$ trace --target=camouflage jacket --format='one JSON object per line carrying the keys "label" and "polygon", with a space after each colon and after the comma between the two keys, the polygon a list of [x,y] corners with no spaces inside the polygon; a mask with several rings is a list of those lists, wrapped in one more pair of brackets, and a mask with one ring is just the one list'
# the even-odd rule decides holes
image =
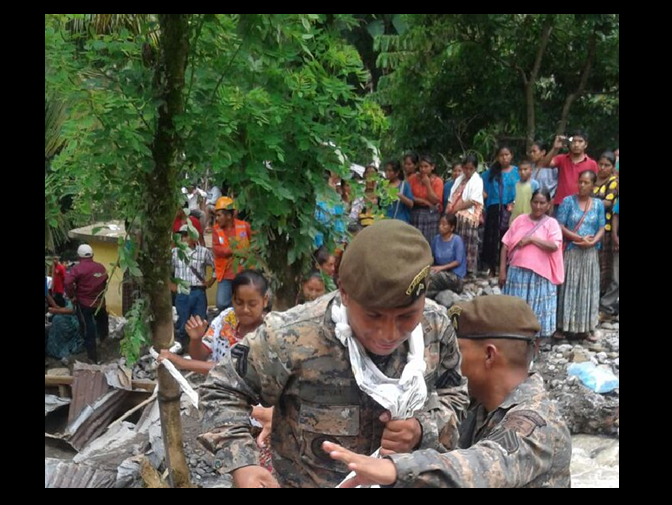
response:
{"label": "camouflage jacket", "polygon": [[[284,313],[271,313],[258,330],[232,349],[230,356],[223,359],[211,372],[202,389],[205,434],[199,438],[205,447],[215,455],[217,465],[224,473],[259,463],[259,451],[250,433],[249,415],[254,404],[275,407],[271,445],[274,467],[281,487],[334,487],[349,473],[344,465],[334,461],[321,448],[323,441],[336,442],[354,451],[370,454],[379,448],[384,426],[378,419],[385,410],[357,387],[351,368],[348,350],[338,341],[331,317],[331,307],[335,300],[340,304],[340,296],[332,294]],[[457,446],[459,422],[465,417],[468,404],[466,381],[461,374],[461,356],[454,331],[444,310],[428,300],[422,321],[426,350],[428,398],[423,411],[416,415],[424,431],[420,447],[444,452]],[[406,342],[382,363],[375,361],[382,372],[390,378],[399,378],[407,361],[408,347]]]}
{"label": "camouflage jacket", "polygon": [[469,412],[467,419],[461,426],[460,449],[443,455],[430,450],[419,451],[409,455],[395,455],[390,457],[397,467],[398,479],[395,487],[498,488],[571,488],[570,463],[572,450],[570,434],[556,406],[545,391],[542,376],[534,374],[516,388],[499,408],[489,414],[482,406],[477,406]]}

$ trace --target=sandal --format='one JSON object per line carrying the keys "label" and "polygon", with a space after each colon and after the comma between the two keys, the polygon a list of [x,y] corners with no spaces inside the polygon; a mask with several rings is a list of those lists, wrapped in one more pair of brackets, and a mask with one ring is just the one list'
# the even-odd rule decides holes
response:
{"label": "sandal", "polygon": [[552,341],[553,340],[559,341],[566,340],[566,338],[563,332],[559,331],[556,331],[551,337]]}
{"label": "sandal", "polygon": [[600,339],[593,334],[592,333],[588,333],[583,336],[583,340],[591,343],[595,343],[599,342]]}

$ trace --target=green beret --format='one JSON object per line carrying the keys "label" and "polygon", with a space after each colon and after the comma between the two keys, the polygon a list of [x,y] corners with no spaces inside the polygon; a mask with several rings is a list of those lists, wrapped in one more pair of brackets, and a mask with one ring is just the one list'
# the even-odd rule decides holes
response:
{"label": "green beret", "polygon": [[430,246],[420,231],[402,221],[389,219],[378,222],[360,232],[348,247],[343,257],[339,271],[340,285],[350,297],[365,307],[373,309],[389,309],[409,306],[426,293],[429,282],[429,276],[433,258]]}
{"label": "green beret", "polygon": [[520,298],[502,295],[494,295],[476,298],[472,301],[456,305],[448,312],[458,337],[465,339],[501,339],[534,340],[541,329],[538,319],[528,304]]}

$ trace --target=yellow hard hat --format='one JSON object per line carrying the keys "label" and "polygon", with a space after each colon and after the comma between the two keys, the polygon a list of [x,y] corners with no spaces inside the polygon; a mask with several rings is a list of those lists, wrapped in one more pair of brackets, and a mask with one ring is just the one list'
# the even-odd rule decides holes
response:
{"label": "yellow hard hat", "polygon": [[233,199],[229,197],[221,197],[216,201],[215,210],[216,211],[222,210],[231,211],[235,210],[235,203]]}

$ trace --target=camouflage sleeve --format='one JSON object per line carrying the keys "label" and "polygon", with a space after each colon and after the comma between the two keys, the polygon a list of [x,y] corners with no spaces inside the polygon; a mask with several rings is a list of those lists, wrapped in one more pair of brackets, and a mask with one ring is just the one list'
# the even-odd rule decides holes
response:
{"label": "camouflage sleeve", "polygon": [[[524,487],[551,469],[553,465],[553,458],[559,456],[555,447],[559,439],[555,429],[548,427],[543,418],[533,411],[524,411],[510,413],[502,424],[485,439],[468,449],[455,451],[445,454],[440,454],[432,450],[425,450],[405,455],[393,455],[389,457],[396,465],[398,478],[395,487],[499,488],[517,488]],[[569,441],[563,447],[566,453],[571,455],[571,445]],[[569,470],[569,456],[567,456],[567,470]]]}
{"label": "camouflage sleeve", "polygon": [[251,427],[250,416],[253,406],[260,403],[266,407],[275,406],[290,376],[288,361],[284,347],[280,345],[277,333],[265,325],[232,348],[228,356],[221,360],[210,373],[205,383],[201,388],[201,402],[203,414],[203,428],[205,433],[198,438],[202,444],[215,455],[215,466],[224,473],[229,473],[239,468],[252,465],[259,465],[259,451],[255,441],[250,432]]}
{"label": "camouflage sleeve", "polygon": [[454,330],[447,316],[441,314],[437,319],[437,330],[440,337],[440,348],[435,387],[437,392],[430,394],[424,411],[416,415],[423,431],[420,449],[432,449],[443,452],[457,448],[459,439],[458,426],[464,419],[469,406],[469,396],[467,390],[466,380],[461,374],[461,355]]}

